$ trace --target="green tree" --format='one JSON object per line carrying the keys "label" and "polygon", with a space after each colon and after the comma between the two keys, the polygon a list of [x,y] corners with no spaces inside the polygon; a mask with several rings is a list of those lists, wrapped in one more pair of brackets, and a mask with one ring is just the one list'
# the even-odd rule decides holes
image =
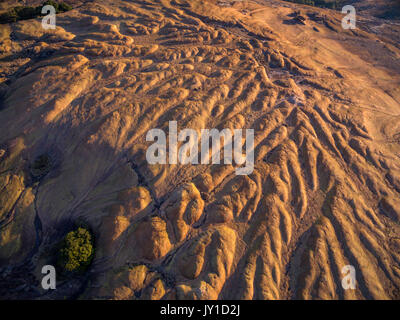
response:
{"label": "green tree", "polygon": [[59,263],[62,268],[66,271],[84,271],[90,264],[93,258],[94,254],[93,240],[90,231],[82,227],[80,227],[73,231],[69,232],[66,236],[63,242],[62,247],[60,251]]}

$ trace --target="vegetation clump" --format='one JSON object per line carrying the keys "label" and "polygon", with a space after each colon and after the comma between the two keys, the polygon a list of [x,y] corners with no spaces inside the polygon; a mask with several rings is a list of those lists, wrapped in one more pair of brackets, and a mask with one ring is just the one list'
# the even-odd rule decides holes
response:
{"label": "vegetation clump", "polygon": [[342,1],[340,0],[287,0],[285,1],[292,2],[302,4],[319,7],[324,8],[337,9],[341,8],[341,5]]}
{"label": "vegetation clump", "polygon": [[93,238],[89,230],[83,227],[78,227],[77,229],[68,233],[64,239],[62,244],[62,248],[60,249],[59,264],[63,270],[69,272],[84,271],[90,264],[93,258],[94,254]]}
{"label": "vegetation clump", "polygon": [[33,163],[30,168],[32,176],[34,179],[36,181],[41,179],[49,173],[53,165],[52,160],[49,155],[45,154],[41,154],[43,155],[38,156]]}
{"label": "vegetation clump", "polygon": [[66,12],[72,9],[73,8],[69,5],[63,2],[57,3],[56,1],[52,0],[48,0],[41,5],[43,6],[39,6],[41,12],[41,8],[46,5],[50,5],[54,7],[56,11],[56,13],[61,13]]}
{"label": "vegetation clump", "polygon": [[26,6],[17,6],[10,9],[6,12],[0,15],[0,24],[11,23],[16,22],[20,20],[24,20],[36,18],[42,16],[42,8],[47,5],[52,5],[55,9],[56,13],[62,13],[71,10],[72,8],[71,6],[63,2],[59,3],[53,0],[47,0],[43,4],[36,7]]}

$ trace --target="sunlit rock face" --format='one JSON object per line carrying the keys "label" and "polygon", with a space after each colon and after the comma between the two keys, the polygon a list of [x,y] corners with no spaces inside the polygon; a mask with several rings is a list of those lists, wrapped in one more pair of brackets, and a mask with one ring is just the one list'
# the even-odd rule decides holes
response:
{"label": "sunlit rock face", "polygon": [[[357,29],[342,29],[342,12],[277,1],[146,0],[142,1],[96,0],[92,2],[75,2],[73,10],[57,15],[55,30],[43,30],[40,18],[0,26],[0,298],[173,299],[399,299],[400,281],[400,64],[399,25],[369,16],[358,16]],[[148,130],[158,128],[168,133],[169,121],[177,121],[178,129],[254,129],[254,171],[248,175],[236,175],[237,164],[148,164],[145,152],[152,143],[145,140]],[[54,263],[58,244],[69,230],[81,220],[94,232],[96,257],[84,275],[60,279],[56,291],[44,291],[40,285],[42,266]],[[356,290],[344,290],[342,268],[348,265],[355,266]]]}

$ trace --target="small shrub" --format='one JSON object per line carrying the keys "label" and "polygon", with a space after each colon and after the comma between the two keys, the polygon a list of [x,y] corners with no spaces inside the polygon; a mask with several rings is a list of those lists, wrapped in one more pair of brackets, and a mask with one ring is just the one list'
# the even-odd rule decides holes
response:
{"label": "small shrub", "polygon": [[92,236],[89,230],[82,227],[78,227],[75,231],[72,231],[67,234],[63,242],[60,252],[59,260],[59,264],[64,271],[72,272],[79,271],[84,271],[90,264],[92,260],[94,255],[94,251],[93,242]]}
{"label": "small shrub", "polygon": [[334,9],[340,8],[341,2],[344,2],[341,0],[285,0],[285,1],[297,3],[302,4],[319,7],[325,8],[329,8]]}
{"label": "small shrub", "polygon": [[24,6],[18,6],[10,9],[6,12],[0,15],[0,24],[11,23],[16,22],[20,20],[24,20],[36,18],[42,16],[41,9],[46,5],[50,5],[54,7],[57,13],[62,13],[73,9],[71,6],[63,2],[59,3],[53,0],[46,0],[43,4],[36,7]]}
{"label": "small shrub", "polygon": [[17,13],[14,8],[13,8],[4,13],[0,15],[0,23],[4,24],[7,23],[12,23],[17,21],[18,19],[19,18]]}
{"label": "small shrub", "polygon": [[47,5],[50,5],[54,7],[56,11],[57,14],[59,12],[58,8],[59,10],[59,5],[56,1],[52,0],[48,0],[44,2],[40,7],[43,7]]}
{"label": "small shrub", "polygon": [[33,7],[27,6],[25,7],[19,6],[14,8],[15,11],[20,20],[23,20],[35,18],[37,15],[36,9]]}
{"label": "small shrub", "polygon": [[43,3],[41,7],[45,6],[46,5],[50,5],[54,7],[56,11],[56,13],[62,13],[67,11],[72,10],[72,7],[69,5],[63,2],[61,2],[59,3],[53,0],[47,0],[47,1]]}
{"label": "small shrub", "polygon": [[70,5],[69,5],[63,2],[61,2],[60,4],[59,2],[58,8],[60,12],[66,12],[73,9],[72,8]]}
{"label": "small shrub", "polygon": [[42,178],[49,173],[53,166],[52,161],[49,155],[45,154],[42,154],[36,158],[31,166],[30,170],[33,178],[36,180],[38,180]]}

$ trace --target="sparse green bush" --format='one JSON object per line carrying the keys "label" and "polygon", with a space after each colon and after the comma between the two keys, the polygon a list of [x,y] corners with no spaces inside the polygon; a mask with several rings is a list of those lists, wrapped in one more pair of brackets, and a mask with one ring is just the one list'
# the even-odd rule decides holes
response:
{"label": "sparse green bush", "polygon": [[22,20],[35,18],[37,16],[37,12],[35,8],[33,7],[28,6],[22,7],[24,6],[17,6],[19,7],[15,7],[14,9],[19,18],[20,19]]}
{"label": "sparse green bush", "polygon": [[5,23],[11,23],[16,22],[19,18],[17,13],[14,8],[0,15],[0,23],[4,24]]}
{"label": "sparse green bush", "polygon": [[72,8],[70,5],[69,5],[63,2],[61,2],[60,4],[59,2],[58,8],[59,12],[66,12],[73,9]]}
{"label": "sparse green bush", "polygon": [[36,7],[24,6],[18,6],[10,9],[6,12],[0,15],[0,24],[11,23],[16,22],[20,20],[25,20],[29,19],[36,18],[42,15],[41,11],[44,5],[52,5],[55,9],[57,13],[62,13],[71,10],[72,8],[71,6],[63,2],[59,3],[53,0],[47,0],[41,5]]}
{"label": "sparse green bush", "polygon": [[79,227],[74,231],[72,231],[67,234],[63,242],[59,257],[59,264],[64,271],[74,272],[75,271],[84,271],[90,264],[93,258],[94,254],[93,238],[89,230],[83,227]]}
{"label": "sparse green bush", "polygon": [[60,13],[68,11],[72,9],[73,8],[69,5],[63,2],[61,2],[59,3],[53,0],[47,0],[42,4],[41,8],[46,5],[50,5],[54,7],[56,11],[56,13]]}
{"label": "sparse green bush", "polygon": [[341,0],[287,0],[285,1],[302,4],[319,7],[325,8],[329,8],[334,9],[340,8]]}
{"label": "sparse green bush", "polygon": [[39,180],[48,174],[52,168],[53,165],[52,160],[50,156],[46,154],[41,154],[43,155],[38,156],[33,162],[30,168],[30,170],[31,174],[34,179],[35,180]]}
{"label": "sparse green bush", "polygon": [[45,1],[42,5],[42,6],[49,5],[53,6],[57,11],[58,7],[58,3],[56,1],[52,0],[49,0]]}

